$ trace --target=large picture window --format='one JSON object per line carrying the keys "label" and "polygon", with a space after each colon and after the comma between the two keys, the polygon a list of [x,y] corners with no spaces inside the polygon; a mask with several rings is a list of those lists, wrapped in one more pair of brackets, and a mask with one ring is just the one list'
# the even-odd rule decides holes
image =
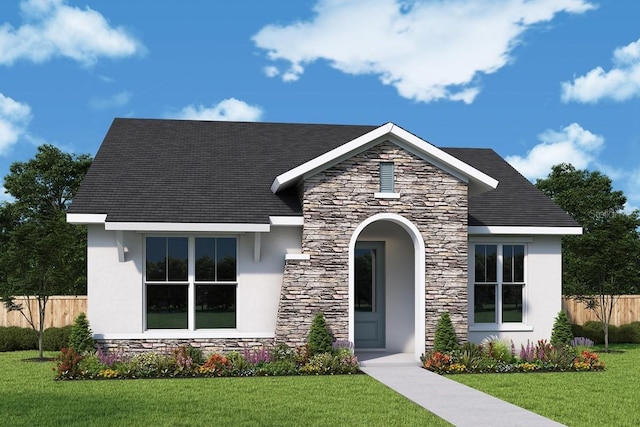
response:
{"label": "large picture window", "polygon": [[228,237],[146,237],[145,242],[146,257],[145,270],[146,305],[146,329],[197,329],[236,328],[236,296],[237,278],[236,265],[237,239]]}
{"label": "large picture window", "polygon": [[525,244],[476,244],[474,248],[475,253],[474,260],[474,323],[522,323],[524,318],[523,312],[524,302],[525,270]]}

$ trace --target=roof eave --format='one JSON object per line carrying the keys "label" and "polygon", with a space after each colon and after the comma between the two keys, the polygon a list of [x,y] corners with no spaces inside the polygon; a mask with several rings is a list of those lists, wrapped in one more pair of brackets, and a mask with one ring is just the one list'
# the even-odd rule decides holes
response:
{"label": "roof eave", "polygon": [[583,231],[582,227],[564,227],[560,226],[556,227],[542,226],[468,226],[468,235],[556,235],[560,236],[567,235],[581,235]]}
{"label": "roof eave", "polygon": [[470,195],[478,194],[497,188],[498,181],[475,168],[401,128],[393,123],[389,122],[326,153],[296,167],[276,177],[271,186],[271,191],[275,193],[289,187],[305,177],[312,175],[329,167],[342,159],[347,158],[355,152],[369,145],[373,145],[384,138],[392,137],[393,142],[403,143],[409,148],[432,160],[440,167],[448,171],[469,184]]}

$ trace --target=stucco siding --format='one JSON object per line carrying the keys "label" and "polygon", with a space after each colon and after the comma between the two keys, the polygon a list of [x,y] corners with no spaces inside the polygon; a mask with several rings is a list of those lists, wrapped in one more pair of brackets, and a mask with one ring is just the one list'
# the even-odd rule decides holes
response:
{"label": "stucco siding", "polygon": [[142,235],[131,232],[123,232],[123,239],[124,245],[128,250],[125,255],[125,262],[119,262],[116,240],[116,233],[112,231],[105,231],[103,225],[89,225],[88,230],[88,243],[87,288],[88,302],[87,313],[92,330],[99,336],[112,333],[125,334],[140,333],[143,328],[142,242]]}
{"label": "stucco siding", "polygon": [[125,261],[119,262],[115,231],[105,231],[103,225],[90,225],[88,231],[88,314],[91,326],[97,338],[111,340],[218,338],[249,338],[254,337],[273,338],[284,267],[285,253],[300,253],[301,227],[272,227],[271,232],[260,234],[260,260],[255,259],[255,233],[238,234],[237,312],[235,329],[203,330],[145,330],[144,319],[143,241],[145,234],[124,231]]}

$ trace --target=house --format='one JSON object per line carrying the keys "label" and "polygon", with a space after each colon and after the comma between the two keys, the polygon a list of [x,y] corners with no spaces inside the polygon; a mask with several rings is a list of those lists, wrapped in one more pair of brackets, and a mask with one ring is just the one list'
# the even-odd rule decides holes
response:
{"label": "house", "polygon": [[322,310],[336,339],[352,340],[357,348],[413,353],[416,358],[433,344],[435,328],[441,313],[449,311],[459,338],[476,342],[493,335],[508,337],[517,343],[550,337],[553,321],[561,306],[561,236],[581,233],[581,227],[491,149],[439,148],[396,125],[365,126],[130,119],[114,120],[68,212],[68,222],[88,225],[88,314],[96,339],[108,346],[136,350],[186,343],[217,351],[278,342],[304,344],[313,315]]}

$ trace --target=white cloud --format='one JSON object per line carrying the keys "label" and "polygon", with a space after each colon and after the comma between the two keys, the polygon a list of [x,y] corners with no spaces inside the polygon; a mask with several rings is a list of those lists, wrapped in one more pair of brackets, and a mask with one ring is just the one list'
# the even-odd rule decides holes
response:
{"label": "white cloud", "polygon": [[276,77],[280,73],[277,67],[273,66],[266,66],[268,67],[264,67],[264,72],[266,76],[271,77]]}
{"label": "white cloud", "polygon": [[627,180],[627,190],[625,191],[628,201],[626,208],[627,211],[631,211],[638,208],[640,205],[640,168],[631,172]]}
{"label": "white cloud", "polygon": [[112,96],[107,98],[95,98],[90,101],[91,108],[100,109],[105,109],[124,106],[124,105],[128,104],[131,99],[132,95],[129,91],[122,91]]}
{"label": "white cloud", "polygon": [[573,123],[560,131],[548,130],[538,136],[540,143],[535,146],[524,156],[508,156],[504,158],[524,176],[531,180],[546,177],[551,170],[552,166],[561,163],[570,163],[578,169],[585,169],[596,162],[596,157],[604,147],[604,137],[583,129],[578,123]]}
{"label": "white cloud", "polygon": [[15,199],[9,194],[4,186],[0,186],[0,204],[3,202],[13,202]]}
{"label": "white cloud", "polygon": [[613,56],[613,66],[608,72],[599,66],[579,77],[574,78],[573,81],[563,82],[561,86],[562,91],[561,96],[563,102],[595,103],[603,99],[611,99],[615,101],[623,101],[640,96],[640,39],[623,47],[615,49]]}
{"label": "white cloud", "polygon": [[26,127],[31,119],[31,110],[29,106],[14,100],[0,93],[0,155],[5,154],[12,145],[16,143],[21,136],[26,132]]}
{"label": "white cloud", "polygon": [[179,113],[170,115],[173,118],[190,120],[247,121],[260,121],[263,114],[263,109],[257,106],[248,104],[243,101],[232,98],[228,98],[213,106],[207,107],[201,105],[197,106],[191,105],[184,107]]}
{"label": "white cloud", "polygon": [[55,57],[64,57],[72,59],[86,66],[92,65],[101,57],[119,58],[133,55],[144,51],[142,44],[130,35],[121,27],[112,27],[101,14],[87,7],[83,9],[66,5],[65,0],[23,0],[20,5],[25,20],[17,29],[6,23],[0,25],[0,65],[11,65],[16,61],[22,59],[40,63]]}
{"label": "white cloud", "polygon": [[268,25],[252,37],[258,47],[265,49],[270,60],[289,63],[282,71],[271,66],[265,69],[266,75],[272,77],[279,75],[285,81],[294,81],[300,78],[306,66],[318,60],[326,60],[334,68],[348,74],[359,75],[364,74],[377,75],[383,84],[394,86],[402,97],[424,102],[446,99],[471,103],[480,91],[478,80],[481,75],[493,73],[512,61],[512,50],[519,43],[524,32],[535,24],[552,20],[557,13],[582,13],[595,7],[586,0],[494,0],[490,1],[460,0],[446,2],[429,0],[320,0],[314,8],[315,16],[310,21],[301,21],[286,25]]}

